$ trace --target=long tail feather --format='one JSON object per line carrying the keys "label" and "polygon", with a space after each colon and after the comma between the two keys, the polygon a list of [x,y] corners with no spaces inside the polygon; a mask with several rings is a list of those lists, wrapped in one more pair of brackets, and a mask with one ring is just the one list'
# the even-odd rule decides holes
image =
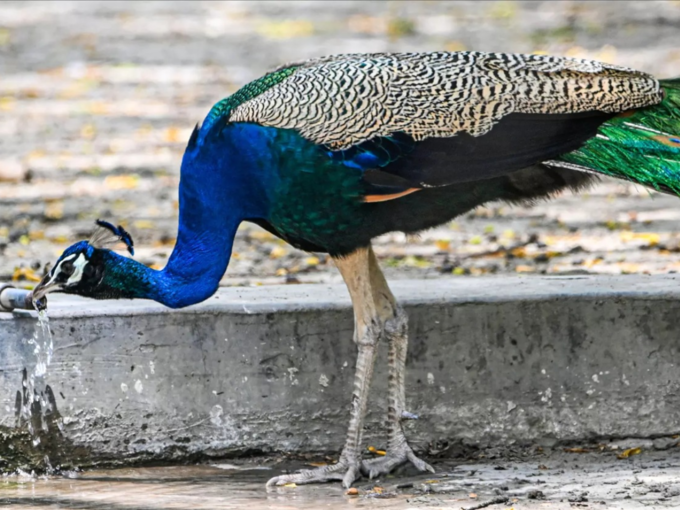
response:
{"label": "long tail feather", "polygon": [[672,192],[680,195],[680,79],[660,81],[665,93],[664,100],[656,105],[624,113],[605,122],[600,128],[597,135],[588,141],[579,149],[562,156],[556,161],[547,164],[594,172],[635,182],[661,191]]}

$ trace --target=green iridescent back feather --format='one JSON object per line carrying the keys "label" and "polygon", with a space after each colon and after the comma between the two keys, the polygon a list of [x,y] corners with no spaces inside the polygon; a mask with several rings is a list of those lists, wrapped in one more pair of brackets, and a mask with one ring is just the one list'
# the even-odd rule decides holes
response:
{"label": "green iridescent back feather", "polygon": [[635,182],[662,191],[670,191],[680,195],[680,79],[660,81],[665,93],[664,99],[658,104],[637,110],[630,115],[618,116],[606,122],[600,127],[598,135],[587,142],[578,150],[562,156],[559,160],[603,174]]}
{"label": "green iridescent back feather", "polygon": [[206,118],[203,128],[207,130],[220,118],[228,118],[231,111],[240,105],[258,96],[267,90],[283,81],[294,73],[298,68],[298,66],[290,66],[278,69],[259,78],[247,84],[230,96],[216,103],[211,109]]}

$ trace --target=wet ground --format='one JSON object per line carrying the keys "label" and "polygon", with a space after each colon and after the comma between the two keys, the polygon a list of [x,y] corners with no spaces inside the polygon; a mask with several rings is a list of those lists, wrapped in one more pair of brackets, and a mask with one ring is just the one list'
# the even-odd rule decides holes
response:
{"label": "wet ground", "polygon": [[626,450],[595,452],[583,453],[558,451],[548,454],[533,454],[525,460],[481,460],[458,463],[451,461],[435,462],[436,475],[415,475],[407,472],[375,481],[361,480],[355,484],[357,495],[351,495],[338,484],[288,486],[266,489],[265,484],[268,478],[285,470],[292,470],[311,465],[252,460],[246,463],[226,463],[198,466],[145,468],[69,473],[59,477],[32,479],[26,476],[6,477],[0,481],[0,502],[2,508],[36,510],[49,508],[91,510],[141,510],[164,509],[191,510],[262,509],[342,509],[369,508],[399,510],[412,509],[470,510],[476,508],[507,509],[547,509],[588,508],[630,510],[680,507],[680,448],[663,451],[644,450],[623,459]]}
{"label": "wet ground", "polygon": [[[162,268],[172,248],[176,234],[178,174],[182,153],[192,127],[204,117],[212,104],[280,63],[331,53],[360,51],[495,50],[526,52],[539,51],[595,59],[631,66],[666,77],[680,75],[680,51],[677,44],[680,5],[677,1],[613,2],[187,2],[1,2],[0,6],[0,281],[13,278],[29,286],[66,246],[89,235],[96,217],[123,224],[134,236],[139,261]],[[680,269],[680,238],[677,234],[678,200],[610,180],[584,195],[567,195],[532,208],[491,205],[410,240],[399,234],[384,236],[376,241],[376,250],[390,278],[433,277],[495,273],[664,273]],[[244,224],[236,239],[235,253],[222,284],[249,285],[339,280],[337,272],[325,255],[299,252],[252,225]]]}

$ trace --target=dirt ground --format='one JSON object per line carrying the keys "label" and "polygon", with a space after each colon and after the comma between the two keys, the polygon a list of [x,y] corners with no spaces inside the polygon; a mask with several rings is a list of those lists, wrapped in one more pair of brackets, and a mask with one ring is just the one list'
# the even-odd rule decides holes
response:
{"label": "dirt ground", "polygon": [[[89,235],[96,217],[123,224],[134,236],[139,261],[162,268],[172,248],[176,231],[178,174],[183,148],[195,123],[201,121],[213,103],[282,62],[331,53],[359,51],[401,51],[477,49],[526,52],[537,51],[592,58],[631,66],[663,76],[680,75],[680,51],[677,44],[680,2],[216,2],[5,2],[0,3],[0,281],[14,279],[28,286],[42,273],[45,263],[54,260],[66,246]],[[676,199],[608,180],[582,196],[567,195],[531,208],[493,204],[411,239],[392,233],[376,240],[376,250],[390,278],[456,276],[496,273],[665,273],[680,269],[680,238],[674,229],[680,213]],[[296,251],[255,226],[244,224],[238,234],[234,257],[222,284],[239,285],[328,281],[340,278],[325,255]]]}

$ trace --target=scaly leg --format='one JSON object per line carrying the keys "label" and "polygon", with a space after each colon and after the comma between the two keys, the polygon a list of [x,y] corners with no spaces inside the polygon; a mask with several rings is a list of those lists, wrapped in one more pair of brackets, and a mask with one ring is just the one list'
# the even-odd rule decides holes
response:
{"label": "scaly leg", "polygon": [[428,471],[434,473],[434,469],[415,455],[408,444],[403,431],[401,421],[407,419],[415,417],[405,409],[405,365],[408,342],[407,330],[408,326],[407,317],[404,311],[396,304],[394,317],[386,322],[384,332],[389,342],[388,361],[389,368],[388,383],[388,442],[385,456],[363,462],[363,471],[368,474],[371,479],[381,475],[390,473],[396,467],[406,462],[411,462],[419,471]]}
{"label": "scaly leg", "polygon": [[372,251],[369,247],[360,249],[343,258],[335,258],[336,264],[348,288],[353,304],[355,321],[354,340],[358,347],[358,353],[351,407],[351,415],[346,442],[337,464],[330,465],[293,474],[274,477],[267,482],[267,486],[294,483],[298,484],[342,480],[344,487],[349,488],[354,481],[360,477],[361,459],[361,443],[364,419],[367,407],[369,389],[377,351],[376,347],[386,320],[392,317],[394,308],[391,295]]}

